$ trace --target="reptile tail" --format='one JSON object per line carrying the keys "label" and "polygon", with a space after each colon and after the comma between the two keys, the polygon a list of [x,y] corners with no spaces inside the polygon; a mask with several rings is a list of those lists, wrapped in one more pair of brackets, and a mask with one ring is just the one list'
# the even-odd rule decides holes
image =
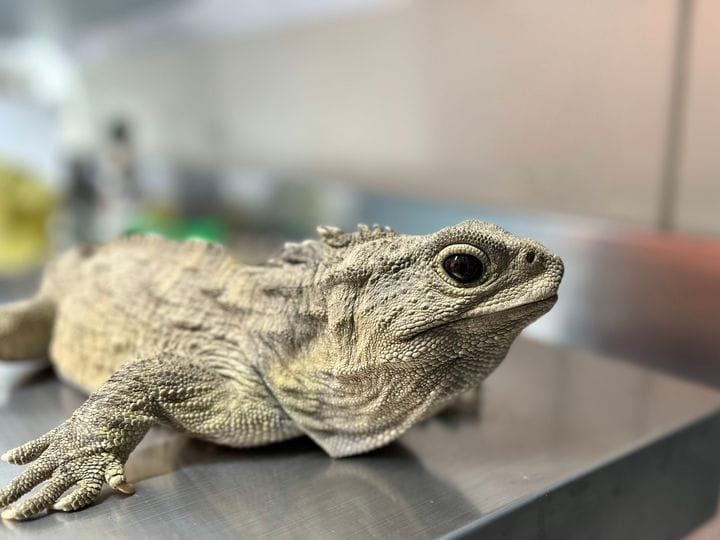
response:
{"label": "reptile tail", "polygon": [[20,360],[41,358],[46,357],[51,337],[55,311],[54,303],[47,299],[35,298],[29,300],[3,306],[0,306],[0,361]]}

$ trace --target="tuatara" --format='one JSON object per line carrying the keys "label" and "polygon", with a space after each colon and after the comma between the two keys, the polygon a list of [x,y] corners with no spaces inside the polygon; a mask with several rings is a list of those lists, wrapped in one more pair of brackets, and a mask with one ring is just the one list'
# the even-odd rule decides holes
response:
{"label": "tuatara", "polygon": [[154,237],[128,237],[96,248],[80,248],[67,252],[48,265],[36,297],[0,310],[0,358],[8,362],[48,355],[60,377],[91,393],[88,399],[66,422],[44,435],[1,456],[14,464],[32,464],[0,492],[0,508],[4,519],[25,519],[50,507],[68,512],[92,504],[105,482],[125,494],[134,492],[124,475],[124,462],[152,425],[161,423],[199,438],[234,447],[249,447],[308,435],[332,457],[350,456],[383,446],[463,392],[476,386],[501,362],[519,331],[553,307],[564,269],[561,260],[534,241],[513,236],[497,226],[477,221],[467,221],[426,236],[402,236],[387,228],[361,226],[352,234],[330,227],[318,228],[320,239],[286,245],[277,258],[257,267],[238,264],[218,245],[198,241],[176,242]]}

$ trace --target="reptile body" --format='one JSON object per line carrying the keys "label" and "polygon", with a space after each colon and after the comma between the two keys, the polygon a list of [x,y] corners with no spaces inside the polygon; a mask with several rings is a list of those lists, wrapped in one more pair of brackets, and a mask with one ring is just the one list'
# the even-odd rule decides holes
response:
{"label": "reptile body", "polygon": [[517,238],[496,226],[478,221],[467,221],[426,236],[405,236],[377,227],[346,233],[336,228],[319,228],[320,239],[286,245],[278,258],[258,267],[238,264],[219,246],[199,241],[175,242],[155,237],[128,237],[97,248],[81,248],[68,252],[49,264],[36,297],[0,310],[0,360],[18,361],[48,354],[59,376],[90,393],[90,397],[67,421],[45,435],[1,456],[8,462],[31,465],[0,492],[4,519],[25,519],[50,507],[68,512],[91,504],[105,482],[124,493],[134,491],[124,476],[124,462],[152,425],[160,423],[202,439],[235,447],[258,446],[307,434],[333,458],[358,454],[386,444],[466,390],[475,387],[501,362],[519,331],[551,308],[564,270],[560,259],[532,240]]}

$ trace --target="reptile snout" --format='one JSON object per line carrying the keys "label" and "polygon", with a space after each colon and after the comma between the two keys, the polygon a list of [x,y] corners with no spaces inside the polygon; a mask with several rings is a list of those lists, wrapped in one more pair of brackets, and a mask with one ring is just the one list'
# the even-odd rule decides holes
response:
{"label": "reptile snout", "polygon": [[544,255],[544,270],[542,274],[542,278],[553,293],[556,293],[564,274],[564,266],[563,262],[559,256],[546,252]]}
{"label": "reptile snout", "polygon": [[520,266],[524,266],[529,270],[542,271],[554,265],[559,261],[561,266],[562,264],[559,258],[551,253],[541,245],[535,242],[529,241],[518,251],[517,260]]}
{"label": "reptile snout", "polygon": [[564,265],[560,257],[551,253],[543,246],[535,242],[528,242],[519,252],[516,259],[518,267],[523,268],[527,275],[536,276],[544,282],[547,288],[556,291],[561,281],[564,274]]}

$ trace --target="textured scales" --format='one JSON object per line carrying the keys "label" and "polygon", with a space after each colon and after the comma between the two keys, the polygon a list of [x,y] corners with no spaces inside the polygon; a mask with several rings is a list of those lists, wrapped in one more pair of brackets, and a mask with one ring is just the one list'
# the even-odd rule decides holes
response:
{"label": "textured scales", "polygon": [[[4,519],[25,519],[50,507],[67,511],[85,507],[96,498],[105,482],[127,494],[134,490],[124,477],[124,462],[152,425],[162,423],[201,439],[236,447],[249,447],[308,434],[332,457],[354,455],[385,445],[467,389],[477,386],[501,361],[520,330],[553,307],[563,271],[562,261],[534,241],[514,237],[493,224],[470,220],[427,236],[401,236],[386,228],[362,226],[352,234],[331,227],[319,228],[320,240],[286,245],[279,258],[261,266],[240,266],[219,246],[197,241],[178,243],[154,237],[129,237],[95,249],[78,249],[65,254],[48,266],[40,290],[33,299],[0,310],[0,359],[21,360],[48,354],[60,376],[91,393],[89,398],[66,422],[45,435],[1,456],[8,462],[31,465],[0,492],[0,508]],[[39,489],[23,499],[37,485]]]}

